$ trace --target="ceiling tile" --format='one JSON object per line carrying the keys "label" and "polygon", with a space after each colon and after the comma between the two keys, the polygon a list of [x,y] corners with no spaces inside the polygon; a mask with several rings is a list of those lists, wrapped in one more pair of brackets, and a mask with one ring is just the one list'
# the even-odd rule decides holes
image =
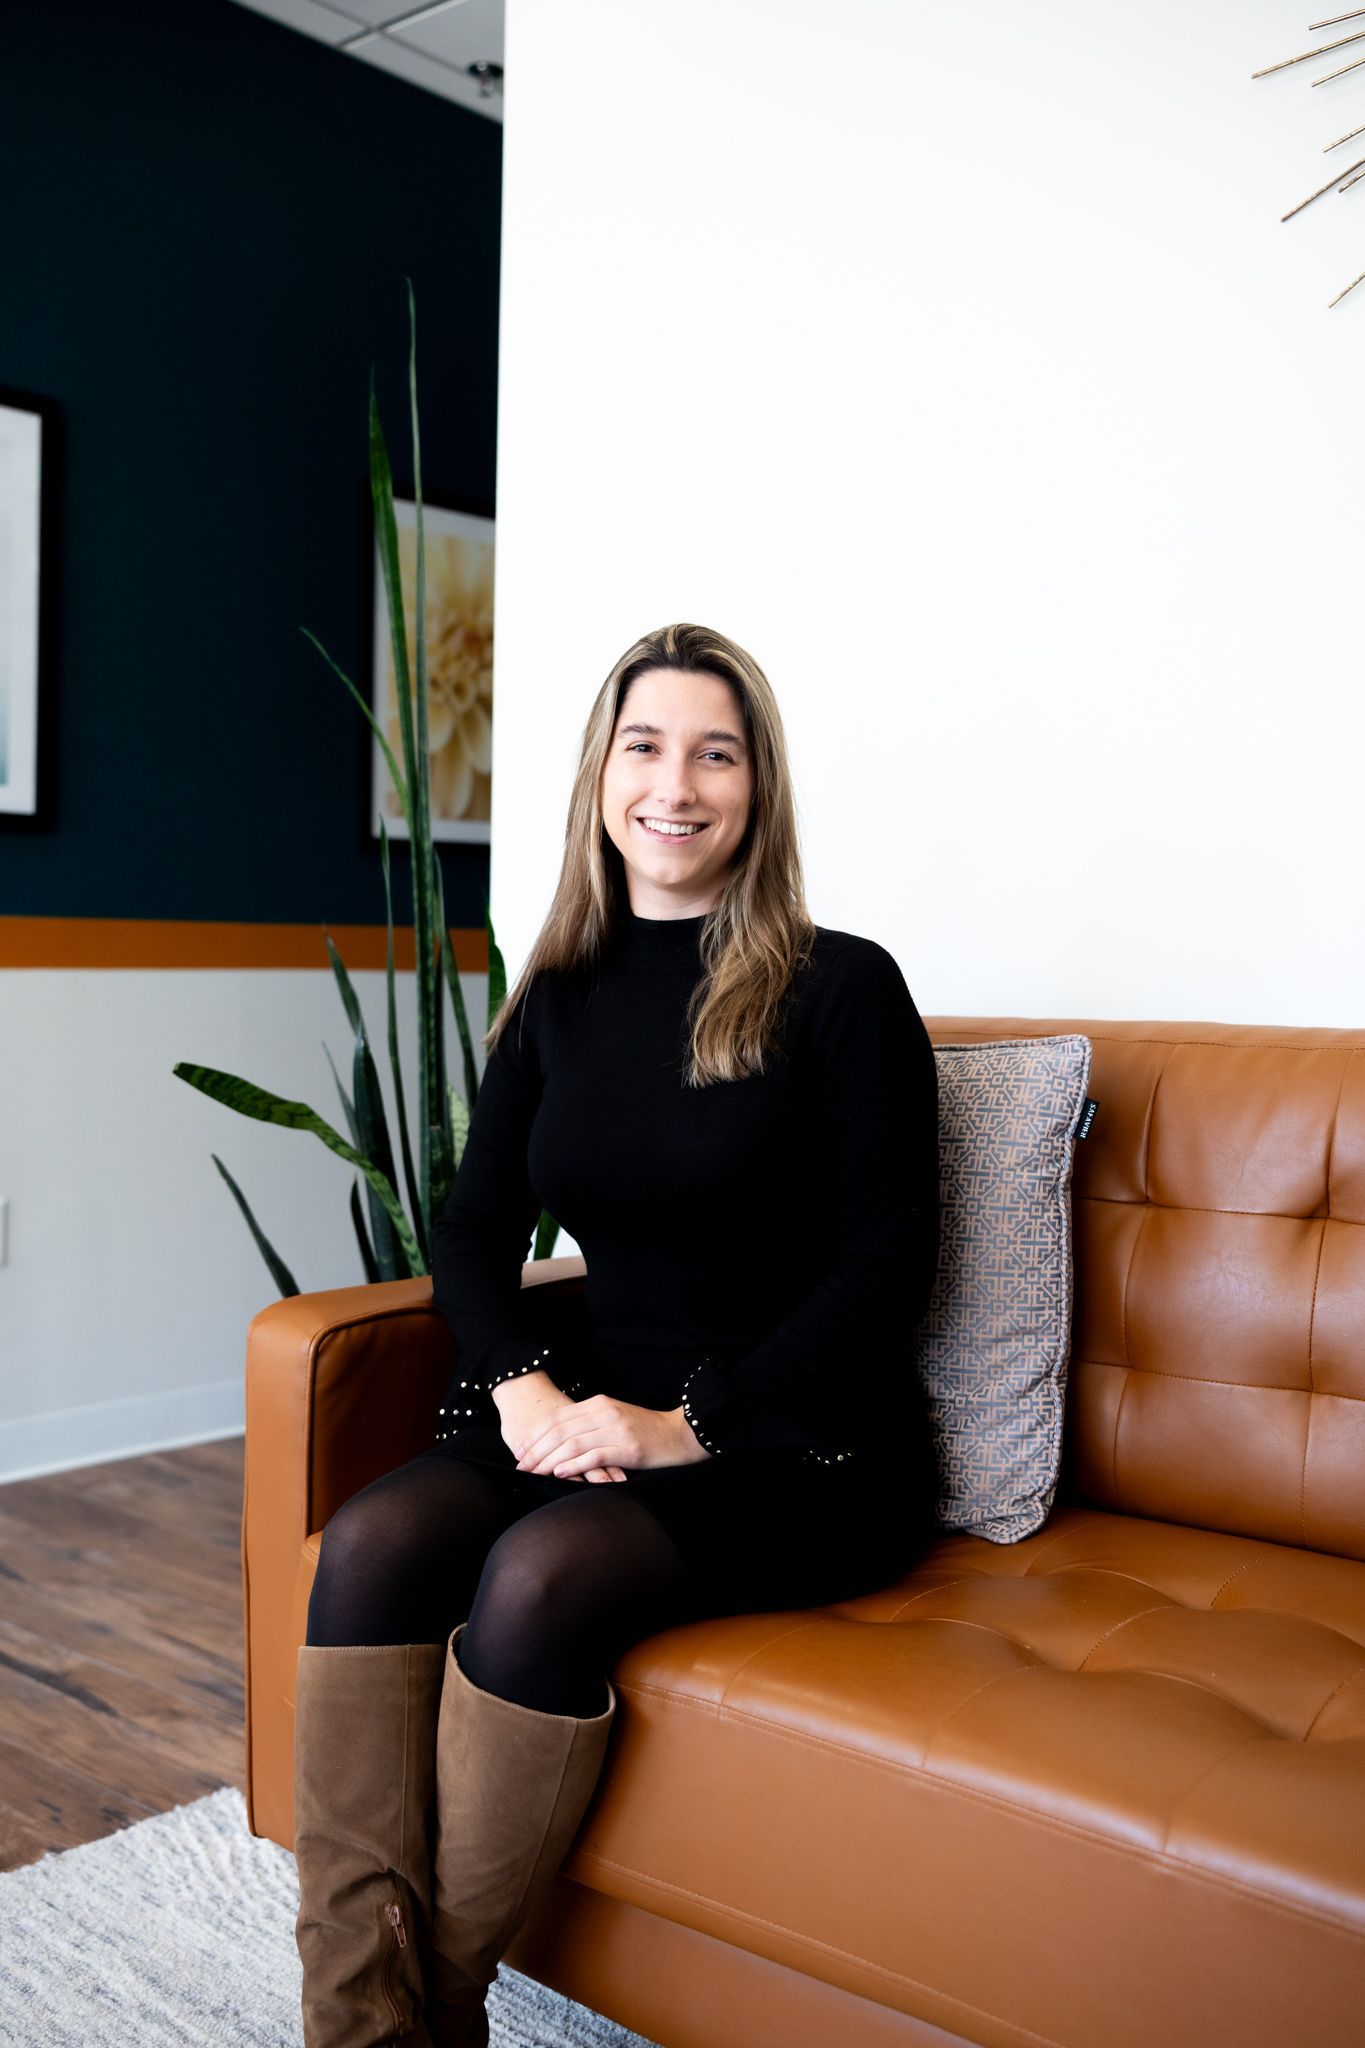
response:
{"label": "ceiling tile", "polygon": [[447,99],[500,122],[504,103],[500,92],[482,98],[476,81],[438,61],[385,35],[377,35],[345,53],[422,86]]}
{"label": "ceiling tile", "polygon": [[441,7],[438,11],[423,13],[409,22],[396,24],[388,31],[391,37],[460,68],[475,60],[503,62],[505,0],[461,0],[459,5]]}
{"label": "ceiling tile", "polygon": [[336,6],[320,4],[320,0],[238,0],[238,4],[303,32],[320,41],[334,46],[346,38],[355,35],[361,26],[354,17]]}

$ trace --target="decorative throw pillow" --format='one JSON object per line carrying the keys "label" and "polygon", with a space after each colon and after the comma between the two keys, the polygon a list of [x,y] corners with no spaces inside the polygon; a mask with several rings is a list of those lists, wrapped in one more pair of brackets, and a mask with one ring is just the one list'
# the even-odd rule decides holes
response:
{"label": "decorative throw pillow", "polygon": [[1071,1189],[1074,1140],[1086,1098],[1092,1048],[1087,1036],[1071,1034],[935,1047],[940,1103],[941,1250],[935,1288],[918,1333],[918,1364],[932,1419],[940,1472],[938,1528],[1010,1544],[1036,1532],[1051,1511],[1060,1465],[1073,1288]]}

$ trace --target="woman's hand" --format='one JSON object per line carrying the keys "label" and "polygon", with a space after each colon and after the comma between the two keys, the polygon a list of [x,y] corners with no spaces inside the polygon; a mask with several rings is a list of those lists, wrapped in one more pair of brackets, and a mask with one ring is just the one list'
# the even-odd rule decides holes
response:
{"label": "woman's hand", "polygon": [[710,1456],[687,1423],[682,1407],[666,1411],[649,1409],[600,1393],[542,1418],[538,1416],[521,1444],[517,1469],[563,1477],[593,1478],[598,1471],[616,1472],[698,1462]]}
{"label": "woman's hand", "polygon": [[[537,1372],[500,1383],[492,1397],[499,1411],[502,1438],[514,1455],[554,1421],[570,1421],[581,1413],[581,1405],[566,1397],[544,1371]],[[617,1466],[605,1465],[581,1475],[586,1482],[601,1483],[625,1480],[626,1473]]]}

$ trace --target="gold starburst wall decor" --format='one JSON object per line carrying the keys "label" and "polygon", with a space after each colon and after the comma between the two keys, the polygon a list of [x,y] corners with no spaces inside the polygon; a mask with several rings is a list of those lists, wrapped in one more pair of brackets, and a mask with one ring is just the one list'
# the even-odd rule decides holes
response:
{"label": "gold starburst wall decor", "polygon": [[[1365,43],[1365,26],[1356,31],[1265,67],[1251,74],[1254,80],[1325,56],[1330,52]],[[1365,177],[1365,153],[1360,158],[1339,171],[1330,181],[1292,207],[1280,219],[1288,221],[1310,204],[1332,190],[1343,193]],[[1365,69],[1365,54],[1359,54],[1312,81],[1312,87],[1321,86],[1348,73]],[[1344,14],[1309,23],[1309,33],[1315,33],[1352,22],[1365,22],[1365,7]],[[1353,129],[1324,146],[1324,154],[1337,149],[1365,134],[1365,125]],[[1329,309],[1336,306],[1365,279],[1364,271],[1329,302]]]}

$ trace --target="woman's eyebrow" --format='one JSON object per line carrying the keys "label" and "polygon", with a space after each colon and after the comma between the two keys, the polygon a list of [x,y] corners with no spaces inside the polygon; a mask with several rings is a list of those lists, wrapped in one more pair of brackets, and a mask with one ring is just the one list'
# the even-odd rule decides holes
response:
{"label": "woman's eyebrow", "polygon": [[[628,734],[639,734],[651,737],[664,738],[663,729],[651,724],[640,722],[632,722],[618,728],[618,737]],[[745,742],[737,735],[724,729],[709,729],[696,736],[703,740],[724,742],[742,748]]]}

